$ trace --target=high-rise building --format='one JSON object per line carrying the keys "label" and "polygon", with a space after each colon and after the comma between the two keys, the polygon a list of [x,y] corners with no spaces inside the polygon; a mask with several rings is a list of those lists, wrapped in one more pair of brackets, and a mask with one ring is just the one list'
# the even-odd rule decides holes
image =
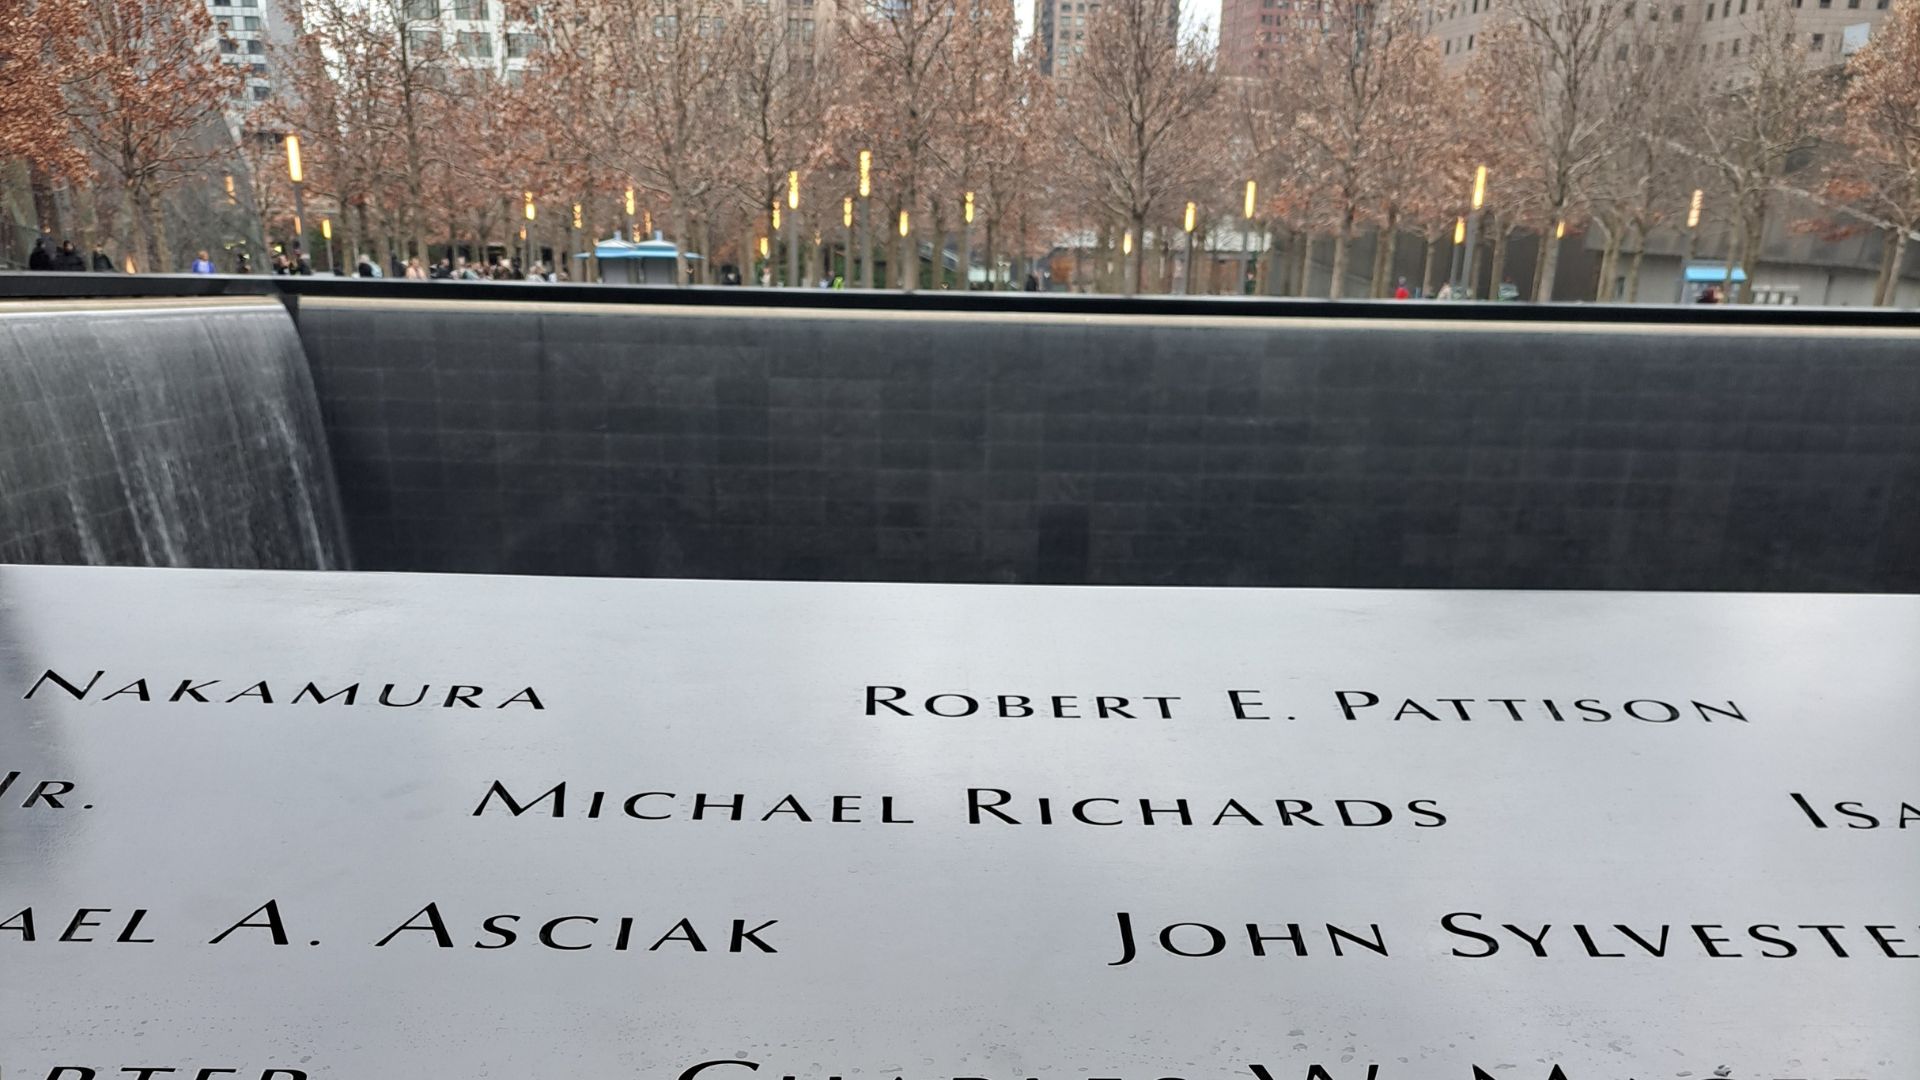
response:
{"label": "high-rise building", "polygon": [[[1034,0],[1033,32],[1039,48],[1040,73],[1049,76],[1070,76],[1084,54],[1089,23],[1101,10],[1103,0]],[[1177,40],[1179,36],[1179,4],[1169,4],[1168,38]]]}
{"label": "high-rise building", "polygon": [[[1763,32],[1761,17],[1769,0],[1652,0],[1624,4],[1623,17],[1687,27],[1688,47],[1695,51],[1694,59],[1718,90],[1732,89]],[[1890,6],[1890,0],[1770,0],[1791,8],[1791,43],[1806,51],[1809,66],[1836,65],[1863,46]],[[1429,34],[1440,41],[1446,67],[1455,71],[1468,65],[1502,5],[1514,0],[1430,0],[1423,20]]]}
{"label": "high-rise building", "polygon": [[293,27],[286,8],[276,0],[206,0],[208,11],[214,19],[219,49],[225,62],[245,68],[245,81],[241,96],[242,108],[270,99],[275,93],[277,77],[269,53],[292,44]]}
{"label": "high-rise building", "polygon": [[1264,69],[1288,31],[1288,26],[1311,4],[1321,0],[1222,0],[1218,54],[1220,71],[1227,76],[1251,76]]}

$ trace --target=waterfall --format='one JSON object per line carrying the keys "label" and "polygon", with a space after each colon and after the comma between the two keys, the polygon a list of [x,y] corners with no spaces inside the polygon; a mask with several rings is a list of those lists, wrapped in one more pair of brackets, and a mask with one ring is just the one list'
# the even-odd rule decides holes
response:
{"label": "waterfall", "polygon": [[292,321],[279,302],[250,300],[177,303],[97,301],[0,305],[0,562],[292,569],[344,569],[349,563],[345,529],[311,377]]}

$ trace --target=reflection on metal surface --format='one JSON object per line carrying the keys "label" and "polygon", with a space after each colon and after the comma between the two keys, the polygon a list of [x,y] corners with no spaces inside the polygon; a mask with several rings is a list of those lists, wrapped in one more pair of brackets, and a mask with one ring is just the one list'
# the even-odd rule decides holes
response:
{"label": "reflection on metal surface", "polygon": [[804,1078],[1227,1080],[1585,1080],[1687,1076],[1758,1080],[1909,1080],[1920,1071],[1920,876],[1911,703],[1920,692],[1920,597],[1095,589],[166,571],[0,568],[0,1074],[45,1080],[99,1080],[149,1067],[277,1080],[580,1075],[696,1080]]}

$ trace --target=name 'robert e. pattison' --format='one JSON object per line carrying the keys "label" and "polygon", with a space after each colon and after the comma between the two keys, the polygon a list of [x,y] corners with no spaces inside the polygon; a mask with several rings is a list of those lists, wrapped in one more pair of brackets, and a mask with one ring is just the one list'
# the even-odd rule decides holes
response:
{"label": "name 'robert e. pattison'", "polygon": [[1244,721],[1294,720],[1319,715],[1334,715],[1346,721],[1383,720],[1388,721],[1598,723],[1750,722],[1741,707],[1731,699],[1710,699],[1612,696],[1606,697],[1411,696],[1364,689],[1344,689],[1331,692],[1332,714],[1321,712],[1305,701],[1286,702],[1259,689],[1229,689],[1205,698],[1135,692],[1107,694],[934,690],[896,685],[871,684],[864,686],[863,716],[876,718],[1046,720],[1169,720],[1193,718]]}

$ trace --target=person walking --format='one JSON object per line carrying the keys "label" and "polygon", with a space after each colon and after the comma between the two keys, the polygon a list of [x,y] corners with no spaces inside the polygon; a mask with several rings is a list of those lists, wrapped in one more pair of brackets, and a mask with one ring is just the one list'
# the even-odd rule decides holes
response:
{"label": "person walking", "polygon": [[54,246],[50,237],[44,234],[38,237],[28,260],[28,269],[34,271],[51,271],[53,267]]}
{"label": "person walking", "polygon": [[195,258],[191,264],[190,273],[198,275],[211,275],[215,273],[215,268],[207,250],[202,249],[198,251]]}
{"label": "person walking", "polygon": [[1393,294],[1394,300],[1407,300],[1411,299],[1411,292],[1409,288],[1405,277],[1400,277]]}
{"label": "person walking", "polygon": [[[101,249],[96,248],[92,251],[91,260],[91,268],[93,272],[100,272],[109,273],[116,272],[116,267],[108,255]],[[244,263],[245,255],[240,256]]]}
{"label": "person walking", "polygon": [[52,270],[62,272],[84,272],[88,269],[86,262],[78,253],[72,240],[62,242],[52,261]]}

